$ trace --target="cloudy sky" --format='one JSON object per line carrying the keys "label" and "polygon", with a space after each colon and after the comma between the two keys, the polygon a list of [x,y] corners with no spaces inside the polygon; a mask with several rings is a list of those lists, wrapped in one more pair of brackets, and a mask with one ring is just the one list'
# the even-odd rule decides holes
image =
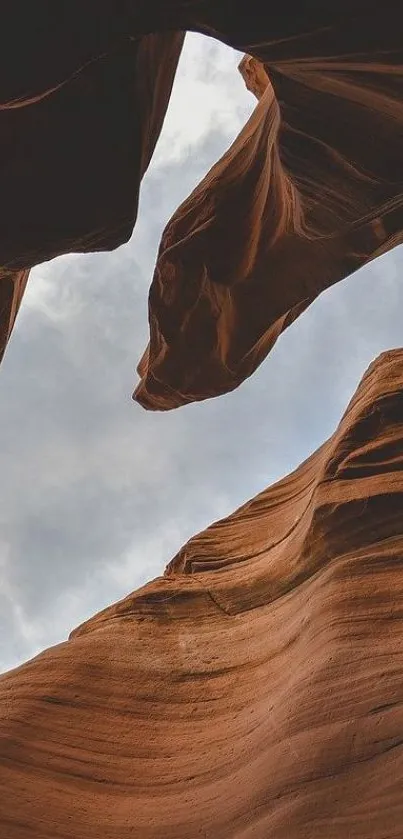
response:
{"label": "cloudy sky", "polygon": [[194,34],[187,39],[165,125],[153,162],[142,186],[139,220],[130,243],[110,254],[65,256],[35,269],[1,372],[0,453],[0,670],[9,669],[42,649],[65,638],[70,629],[100,609],[162,572],[167,562],[190,536],[229,512],[293,468],[331,434],[369,362],[383,350],[403,344],[403,286],[400,275],[403,264],[403,249],[398,249],[327,292],[282,336],[272,353],[252,379],[230,395],[165,414],[147,414],[130,399],[136,381],[135,366],[147,342],[147,295],[161,233],[172,212],[233,140],[255,104],[235,69],[240,56],[228,48]]}

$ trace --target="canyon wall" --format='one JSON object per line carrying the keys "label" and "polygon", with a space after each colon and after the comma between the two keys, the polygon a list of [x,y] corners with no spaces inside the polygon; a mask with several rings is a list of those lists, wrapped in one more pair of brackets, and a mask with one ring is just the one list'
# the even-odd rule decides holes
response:
{"label": "canyon wall", "polygon": [[369,368],[334,435],[292,474],[272,486],[230,516],[189,541],[160,577],[75,629],[68,640],[0,678],[0,830],[5,839],[251,839],[400,839],[403,821],[403,349],[382,354]]}
{"label": "canyon wall", "polygon": [[[256,369],[282,332],[322,291],[403,240],[403,53],[399,4],[392,0],[339,0],[338,4],[288,2],[270,10],[259,0],[216,3],[209,0],[114,0],[71,1],[62,11],[46,0],[31,5],[15,0],[3,9],[0,39],[0,268],[9,275],[65,252],[113,249],[129,239],[136,221],[140,183],[160,134],[186,29],[215,37],[252,57],[241,64],[248,86],[259,98],[255,111],[237,139],[170,220],[162,237],[149,299],[150,343],[139,365],[140,380],[134,396],[146,409],[165,410],[232,390]],[[1,352],[5,348],[21,298],[19,285],[10,299],[10,283],[0,280]],[[251,72],[260,83],[251,86]]]}

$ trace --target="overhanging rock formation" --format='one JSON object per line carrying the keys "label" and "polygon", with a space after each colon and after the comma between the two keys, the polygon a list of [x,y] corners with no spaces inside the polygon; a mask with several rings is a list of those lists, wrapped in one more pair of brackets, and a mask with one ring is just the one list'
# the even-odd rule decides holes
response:
{"label": "overhanging rock formation", "polygon": [[[139,366],[141,380],[134,397],[147,408],[164,410],[229,391],[255,370],[281,333],[319,293],[403,239],[403,57],[400,4],[393,0],[341,0],[337,3],[289,1],[269,9],[261,0],[147,0],[86,0],[72,0],[61,10],[48,0],[6,2],[0,35],[0,268],[8,276],[64,252],[112,249],[128,239],[136,219],[139,187],[162,126],[185,29],[216,37],[253,57],[255,65],[244,61],[243,70],[259,76],[259,84],[250,87],[260,98],[256,110],[234,144],[174,215],[163,235],[150,294],[150,345]],[[0,281],[1,351],[5,347],[20,300],[21,283],[15,283],[15,296],[10,299],[10,283]]]}
{"label": "overhanging rock formation", "polygon": [[387,352],[371,365],[334,435],[291,475],[262,493],[234,514],[190,541],[170,564],[165,575],[96,616],[72,633],[71,639],[0,678],[0,834],[8,839],[263,839],[402,839],[403,809],[403,350]]}
{"label": "overhanging rock formation", "polygon": [[355,57],[350,55],[351,41],[336,38],[338,54],[329,56],[304,50],[305,55],[297,58],[303,39],[287,43],[287,56],[281,56],[281,45],[271,47],[282,57],[265,65],[248,56],[239,66],[248,87],[260,100],[248,123],[228,151],[176,212],[163,234],[150,295],[150,344],[138,370],[141,380],[134,397],[146,408],[163,410],[233,390],[258,367],[280,335],[323,290],[342,279],[401,240],[403,225],[403,114],[402,51],[398,59],[400,67],[381,61],[381,52],[368,51],[368,43],[352,25]]}

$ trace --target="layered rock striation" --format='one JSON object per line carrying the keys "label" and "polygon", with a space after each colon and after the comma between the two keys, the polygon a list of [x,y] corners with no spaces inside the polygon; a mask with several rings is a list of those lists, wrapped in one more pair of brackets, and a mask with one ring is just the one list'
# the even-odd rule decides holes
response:
{"label": "layered rock striation", "polygon": [[401,839],[403,818],[403,350],[384,353],[370,366],[334,435],[297,470],[189,542],[168,566],[165,575],[95,616],[71,634],[70,639],[0,678],[0,833],[8,839],[246,839]]}

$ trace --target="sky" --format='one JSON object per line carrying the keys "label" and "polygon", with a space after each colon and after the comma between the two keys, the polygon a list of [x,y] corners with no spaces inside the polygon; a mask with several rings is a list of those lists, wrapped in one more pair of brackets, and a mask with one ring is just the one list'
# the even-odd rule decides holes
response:
{"label": "sky", "polygon": [[262,367],[234,393],[164,414],[147,413],[130,398],[137,380],[135,369],[148,340],[147,297],[160,237],[171,214],[234,139],[255,105],[236,69],[240,54],[205,37],[188,34],[170,106],[153,162],[143,182],[138,220],[131,242],[108,254],[67,255],[35,268],[0,373],[0,629],[0,672],[11,668],[65,638],[74,626],[159,574],[185,541],[296,467],[333,432],[368,365],[381,351],[403,345],[403,248],[396,249],[323,294],[280,339]]}

